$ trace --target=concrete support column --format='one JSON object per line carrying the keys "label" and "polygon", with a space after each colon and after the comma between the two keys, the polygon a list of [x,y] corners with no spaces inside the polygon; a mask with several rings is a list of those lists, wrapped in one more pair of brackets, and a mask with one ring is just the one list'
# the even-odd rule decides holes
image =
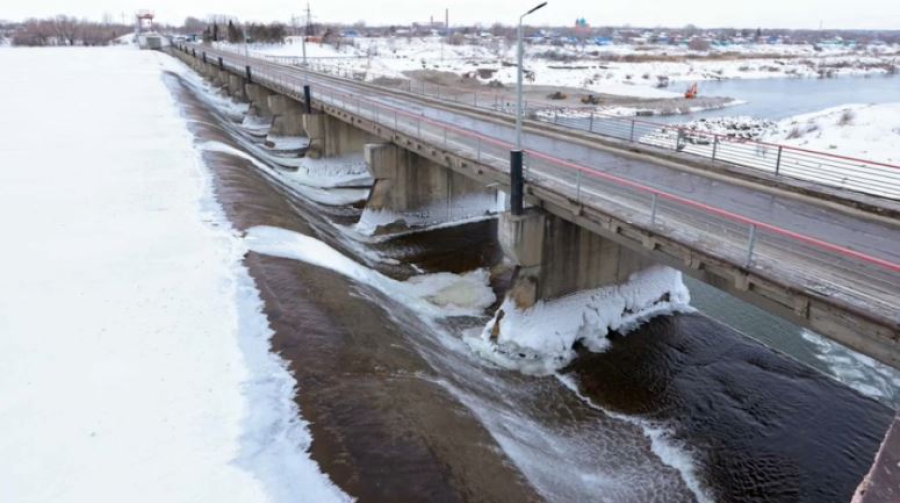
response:
{"label": "concrete support column", "polygon": [[333,117],[323,114],[304,114],[302,120],[303,128],[310,141],[310,148],[307,155],[312,158],[327,158],[362,152],[366,144],[373,141],[377,141],[377,138],[362,130]]}
{"label": "concrete support column", "polygon": [[477,182],[396,145],[380,143],[365,145],[365,159],[370,172],[375,181],[366,206],[366,212],[384,212],[398,217],[398,222],[383,222],[381,224],[395,226],[401,219],[406,227],[425,225],[435,222],[446,222],[485,214],[495,209],[496,193]]}
{"label": "concrete support column", "polygon": [[398,212],[418,211],[440,202],[463,198],[472,194],[494,195],[494,191],[486,188],[477,182],[396,145],[395,144],[365,144],[365,158],[375,183],[366,208],[376,210],[387,209]]}
{"label": "concrete support column", "polygon": [[219,69],[216,67],[214,75],[214,83],[217,87],[224,88],[228,89],[229,83],[230,74],[228,71]]}
{"label": "concrete support column", "polygon": [[228,83],[228,87],[229,93],[232,97],[240,101],[247,101],[247,97],[245,91],[245,79],[239,76],[235,75],[229,75]]}
{"label": "concrete support column", "polygon": [[247,97],[250,102],[250,110],[252,114],[262,118],[271,118],[273,115],[268,103],[268,97],[275,94],[265,88],[256,84],[245,84],[245,92]]}
{"label": "concrete support column", "polygon": [[624,283],[632,274],[654,265],[652,261],[615,243],[563,219],[547,214],[536,208],[530,208],[521,215],[514,215],[508,212],[501,215],[498,228],[499,240],[505,253],[517,266],[515,281],[509,295],[521,309],[527,309],[540,300],[548,300],[583,290]]}
{"label": "concrete support column", "polygon": [[270,131],[270,135],[281,136],[305,136],[306,132],[303,119],[304,111],[304,107],[301,103],[282,95],[273,94],[267,97],[269,108],[274,116],[272,127]]}

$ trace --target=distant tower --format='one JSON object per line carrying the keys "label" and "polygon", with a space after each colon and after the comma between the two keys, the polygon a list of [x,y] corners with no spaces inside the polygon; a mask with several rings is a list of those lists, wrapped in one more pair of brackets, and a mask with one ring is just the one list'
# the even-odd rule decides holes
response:
{"label": "distant tower", "polygon": [[140,10],[135,14],[136,21],[136,25],[135,29],[136,35],[140,35],[143,31],[153,31],[153,20],[155,16],[153,12],[148,10]]}

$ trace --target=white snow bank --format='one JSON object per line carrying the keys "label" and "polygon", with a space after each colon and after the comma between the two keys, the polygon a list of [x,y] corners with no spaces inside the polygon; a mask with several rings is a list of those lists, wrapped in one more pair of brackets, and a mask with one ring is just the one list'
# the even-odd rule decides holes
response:
{"label": "white snow bank", "polygon": [[[261,117],[248,113],[242,117],[241,124],[244,129],[251,133],[259,135],[265,135],[272,126],[272,118]],[[212,95],[211,88],[207,88],[207,93]]]}
{"label": "white snow bank", "polygon": [[777,130],[766,136],[766,140],[809,149],[835,153],[840,155],[900,165],[900,103],[875,104],[850,104],[831,108],[814,113],[795,116],[779,122]]}
{"label": "white snow bank", "polygon": [[302,136],[278,136],[270,134],[266,138],[266,143],[272,150],[300,150],[308,148],[310,144],[309,138]]}
{"label": "white snow bank", "polygon": [[633,274],[624,284],[579,292],[559,299],[539,302],[527,310],[520,310],[510,298],[506,299],[495,317],[477,337],[470,337],[465,340],[475,352],[505,368],[515,369],[528,374],[546,375],[552,373],[568,364],[575,357],[574,344],[579,342],[592,351],[601,352],[609,345],[607,334],[612,331],[627,333],[654,316],[680,311],[690,311],[690,294],[684,285],[679,271],[663,266],[654,266]]}
{"label": "white snow bank", "polygon": [[388,296],[400,301],[422,314],[432,317],[479,315],[497,299],[489,285],[489,276],[486,270],[480,269],[461,275],[446,273],[429,274],[413,277],[404,283],[385,276],[354,261],[320,240],[295,232],[268,226],[258,226],[247,230],[245,240],[250,250],[262,254],[298,260],[335,271],[355,281],[372,287]]}
{"label": "white snow bank", "polygon": [[[152,50],[69,48],[1,51],[0,108],[18,119],[0,133],[0,227],[8,239],[0,250],[0,261],[7,265],[0,288],[0,483],[4,501],[78,503],[87,501],[174,502],[345,502],[351,499],[333,485],[306,453],[311,440],[294,402],[294,383],[282,360],[269,351],[270,331],[257,290],[241,262],[245,249],[213,199],[209,176],[177,105],[160,76],[171,59]],[[65,82],[67,93],[59,93],[59,82]]]}
{"label": "white snow bank", "polygon": [[364,186],[369,187],[374,183],[362,152],[344,155],[339,157],[314,159],[305,157],[298,162],[298,173],[294,176],[303,176],[305,184],[324,188],[346,186],[353,186],[357,187]]}
{"label": "white snow bank", "polygon": [[[737,140],[717,149],[716,159],[766,171],[786,176],[894,199],[900,198],[900,103],[872,105],[849,104],[792,117],[776,122],[748,117],[721,117],[690,122],[683,125],[689,130],[722,135]],[[709,157],[714,149],[712,136],[705,134],[695,135],[688,131],[681,146],[683,152]],[[677,146],[679,135],[676,130],[658,130],[641,136],[639,142],[671,149]],[[787,148],[779,155],[778,144],[799,149]],[[742,140],[754,140],[765,144],[747,142]]]}
{"label": "white snow bank", "polygon": [[886,163],[900,164],[900,103],[880,104],[847,104],[829,108],[819,111],[790,117],[776,122],[744,116],[705,118],[683,124],[685,128],[740,139],[755,140],[800,147],[804,149]]}

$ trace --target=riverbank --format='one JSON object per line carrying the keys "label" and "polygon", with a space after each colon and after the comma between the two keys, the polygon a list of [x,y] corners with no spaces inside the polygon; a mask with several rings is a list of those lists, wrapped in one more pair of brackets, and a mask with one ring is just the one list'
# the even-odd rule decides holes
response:
{"label": "riverbank", "polygon": [[841,156],[868,160],[900,166],[900,103],[880,104],[847,104],[818,111],[794,116],[777,121],[748,117],[716,117],[687,122],[683,125],[690,129],[741,139],[747,139],[792,146],[822,152],[830,152]]}

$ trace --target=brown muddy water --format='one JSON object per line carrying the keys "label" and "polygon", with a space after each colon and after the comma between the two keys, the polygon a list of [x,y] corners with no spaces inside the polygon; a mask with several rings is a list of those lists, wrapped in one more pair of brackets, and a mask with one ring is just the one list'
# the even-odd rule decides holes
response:
{"label": "brown muddy water", "polygon": [[[614,338],[607,353],[584,353],[558,376],[537,378],[499,369],[475,357],[461,341],[462,334],[481,328],[485,318],[424,319],[402,303],[332,271],[294,260],[249,253],[244,260],[265,301],[265,311],[274,331],[273,349],[287,360],[298,383],[296,401],[313,434],[311,455],[338,486],[362,502],[749,502],[846,502],[867,470],[892,415],[888,408],[700,314],[657,318],[631,334]],[[359,209],[326,207],[306,200],[246,159],[228,153],[205,152],[218,200],[239,232],[261,224],[279,227],[318,238],[355,260],[399,280],[420,272],[460,272],[497,265],[502,258],[495,237],[495,222],[488,221],[405,236],[379,243],[351,244],[339,229],[359,215]],[[252,138],[208,98],[208,90],[193,78],[166,75],[199,146],[213,141],[241,150]],[[393,259],[387,263],[372,262],[360,247]],[[493,286],[501,292],[502,279]]]}

